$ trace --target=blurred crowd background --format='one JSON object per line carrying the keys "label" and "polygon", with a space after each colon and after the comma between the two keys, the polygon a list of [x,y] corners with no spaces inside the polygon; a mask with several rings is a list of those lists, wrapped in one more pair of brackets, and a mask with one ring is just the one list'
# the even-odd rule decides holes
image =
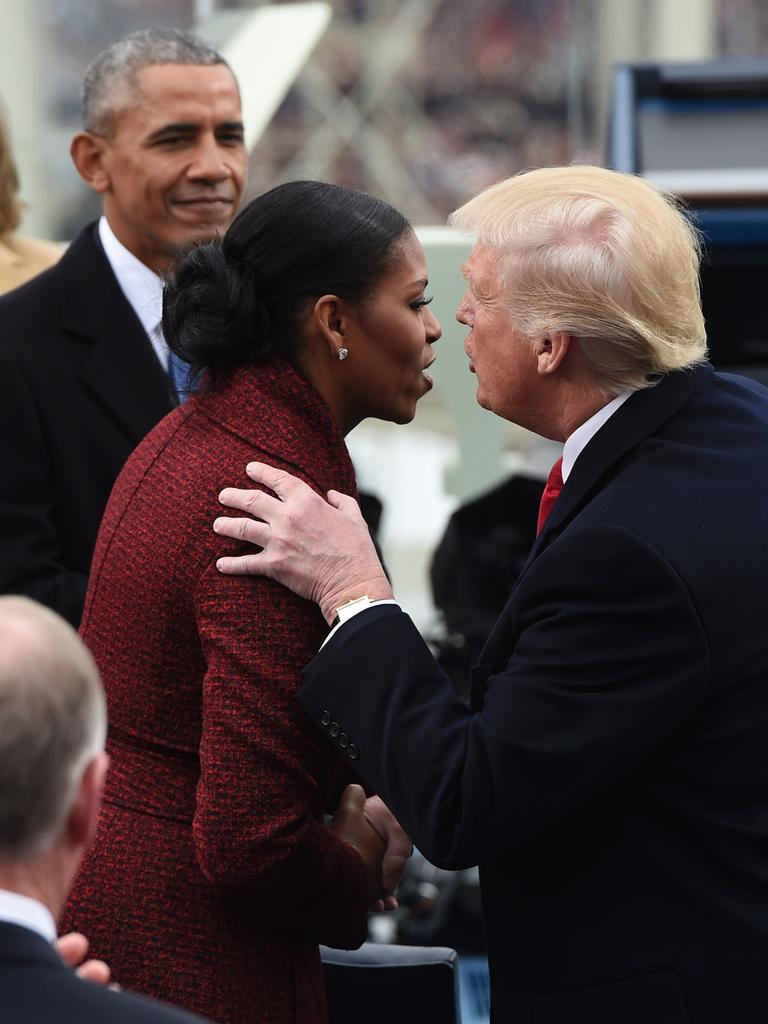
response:
{"label": "blurred crowd background", "polygon": [[[427,576],[432,555],[453,509],[521,471],[542,477],[552,460],[551,446],[478,410],[462,350],[463,331],[452,320],[462,286],[457,267],[461,256],[440,227],[451,210],[490,183],[526,167],[575,161],[603,162],[612,66],[619,61],[706,60],[721,57],[747,58],[768,55],[768,5],[759,0],[329,0],[330,19],[277,107],[252,148],[247,198],[290,178],[320,178],[378,193],[402,210],[421,230],[431,268],[434,309],[445,328],[435,367],[436,389],[421,403],[416,422],[406,431],[381,423],[362,424],[349,438],[361,485],[384,501],[381,538],[397,590],[427,634],[440,629]],[[69,140],[79,125],[80,84],[85,66],[109,42],[135,29],[152,25],[198,29],[205,37],[263,3],[241,0],[0,0],[0,89],[19,167],[25,210],[21,233],[65,241],[97,214],[96,198],[77,177],[68,155]],[[246,55],[256,74],[272,57],[257,43]]]}
{"label": "blurred crowd background", "polygon": [[[520,472],[543,477],[553,458],[551,446],[478,410],[462,349],[463,332],[452,320],[462,287],[456,250],[441,227],[450,211],[490,183],[526,167],[575,161],[604,162],[612,66],[619,61],[665,61],[768,56],[768,4],[763,0],[329,0],[330,20],[252,148],[247,198],[289,179],[312,177],[366,189],[387,198],[419,226],[430,263],[435,311],[445,327],[435,367],[436,388],[421,404],[415,424],[404,431],[384,423],[364,423],[348,439],[362,487],[380,497],[384,506],[380,539],[398,592],[427,635],[440,630],[428,579],[431,557],[453,509]],[[80,85],[85,65],[109,42],[135,29],[152,25],[198,29],[205,37],[213,26],[264,4],[245,0],[0,0],[0,92],[10,126],[26,205],[22,233],[58,240],[70,240],[97,211],[96,198],[76,176],[68,154],[69,139],[79,126]],[[257,43],[248,57],[256,72],[269,56]]]}
{"label": "blurred crowd background", "polygon": [[[768,5],[758,0],[502,0],[330,0],[333,15],[328,28],[255,149],[250,182],[251,195],[292,177],[315,176],[383,194],[418,224],[442,224],[448,212],[482,187],[524,167],[602,158],[610,64],[618,60],[762,56],[768,51]],[[0,89],[10,113],[32,233],[69,239],[93,211],[92,200],[73,172],[67,155],[67,141],[79,122],[79,89],[84,66],[108,42],[143,25],[200,27],[221,11],[260,6],[247,0],[63,0],[2,0],[4,41],[0,40]]]}

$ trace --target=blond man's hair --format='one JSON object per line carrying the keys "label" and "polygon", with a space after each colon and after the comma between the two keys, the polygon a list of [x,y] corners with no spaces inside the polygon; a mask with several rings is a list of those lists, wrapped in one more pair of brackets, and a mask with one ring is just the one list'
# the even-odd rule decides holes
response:
{"label": "blond man's hair", "polygon": [[493,185],[452,214],[448,223],[499,252],[498,283],[507,301],[513,326],[530,342],[562,330],[578,339],[587,363],[608,396],[651,385],[663,374],[695,365],[707,357],[706,333],[699,299],[699,238],[675,199],[638,177],[593,166],[566,166],[529,171]]}

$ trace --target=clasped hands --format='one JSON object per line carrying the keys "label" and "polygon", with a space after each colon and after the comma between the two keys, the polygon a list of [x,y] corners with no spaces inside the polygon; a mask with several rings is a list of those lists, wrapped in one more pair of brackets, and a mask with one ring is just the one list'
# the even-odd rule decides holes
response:
{"label": "clasped hands", "polygon": [[394,894],[412,851],[411,841],[389,809],[377,795],[366,798],[362,785],[350,784],[343,791],[338,808],[330,826],[332,832],[355,849],[365,865],[371,910],[395,910],[398,904]]}
{"label": "clasped hands", "polygon": [[[410,839],[378,795],[366,798],[363,788],[356,784],[349,784],[343,792],[338,809],[330,826],[335,835],[354,848],[361,858],[365,867],[372,910],[394,910],[398,906],[394,894],[412,850]],[[103,986],[111,983],[111,969],[101,960],[87,960],[88,941],[81,933],[72,932],[56,939],[56,948],[63,961],[77,972],[82,979]]]}

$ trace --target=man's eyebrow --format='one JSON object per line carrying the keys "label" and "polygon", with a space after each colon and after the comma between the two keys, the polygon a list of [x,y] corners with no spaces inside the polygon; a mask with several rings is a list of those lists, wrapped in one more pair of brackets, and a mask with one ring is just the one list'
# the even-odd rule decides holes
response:
{"label": "man's eyebrow", "polygon": [[183,122],[165,124],[150,134],[149,138],[153,139],[169,133],[184,134],[191,134],[199,130],[199,126],[195,123]]}
{"label": "man's eyebrow", "polygon": [[[174,122],[162,126],[151,133],[149,137],[150,140],[156,139],[168,134],[184,134],[189,135],[194,134],[200,130],[200,125],[194,122]],[[223,122],[215,127],[216,132],[226,131],[244,133],[244,124],[239,121],[232,121],[230,122]]]}
{"label": "man's eyebrow", "polygon": [[462,263],[459,268],[459,270],[463,278],[468,282],[470,277],[469,268],[467,263]]}

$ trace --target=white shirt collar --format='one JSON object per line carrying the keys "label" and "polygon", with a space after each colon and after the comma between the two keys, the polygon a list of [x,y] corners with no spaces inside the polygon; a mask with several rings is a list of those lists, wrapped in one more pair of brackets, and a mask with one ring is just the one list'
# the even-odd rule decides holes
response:
{"label": "white shirt collar", "polygon": [[99,236],[108,261],[122,291],[141,323],[163,368],[168,369],[168,351],[161,329],[163,286],[163,279],[144,264],[117,239],[106,218],[102,215],[98,223]]}
{"label": "white shirt collar", "polygon": [[0,921],[24,927],[35,932],[47,941],[52,943],[56,936],[56,929],[54,919],[48,908],[35,899],[4,889],[0,889]]}
{"label": "white shirt collar", "polygon": [[566,481],[578,457],[593,437],[630,396],[634,392],[628,391],[619,395],[599,410],[572,433],[565,442],[563,450],[561,471],[564,483]]}

